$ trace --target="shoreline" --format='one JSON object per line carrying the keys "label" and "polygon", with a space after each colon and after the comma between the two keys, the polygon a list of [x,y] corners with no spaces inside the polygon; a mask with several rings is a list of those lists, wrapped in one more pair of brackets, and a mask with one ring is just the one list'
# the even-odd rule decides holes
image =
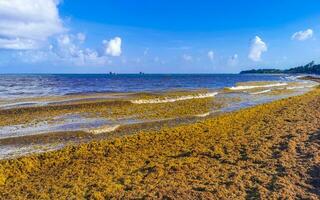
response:
{"label": "shoreline", "polygon": [[35,198],[142,198],[249,198],[305,198],[316,199],[319,194],[320,188],[318,181],[320,159],[319,155],[320,105],[320,91],[319,86],[308,93],[228,113],[224,113],[216,117],[208,118],[188,124],[183,124],[171,127],[162,127],[157,130],[141,131],[135,134],[109,140],[101,140],[75,146],[69,146],[60,150],[34,155],[30,155],[19,158],[0,161],[0,193],[2,197],[7,199],[20,197]]}
{"label": "shoreline", "polygon": [[[287,82],[285,86],[281,86],[277,85],[273,87],[268,87],[276,83],[268,81],[262,81],[258,82],[239,82],[235,86],[255,86],[250,89],[235,91],[225,88],[215,92],[206,89],[187,91],[169,91],[158,93],[146,93],[116,94],[110,99],[91,101],[87,101],[88,96],[82,96],[83,100],[73,102],[65,99],[66,104],[4,109],[0,110],[0,159],[8,159],[33,153],[60,149],[67,145],[76,145],[89,142],[122,137],[144,131],[157,131],[163,127],[172,127],[184,124],[190,124],[195,123],[204,119],[215,117],[227,112],[231,112],[248,107],[258,105],[293,96],[300,95],[310,90],[314,83],[308,82]],[[296,87],[298,91],[289,90],[287,86]],[[39,98],[39,100],[47,100],[48,96],[43,99]],[[265,87],[269,88],[267,92]],[[103,96],[107,94],[99,94]]]}

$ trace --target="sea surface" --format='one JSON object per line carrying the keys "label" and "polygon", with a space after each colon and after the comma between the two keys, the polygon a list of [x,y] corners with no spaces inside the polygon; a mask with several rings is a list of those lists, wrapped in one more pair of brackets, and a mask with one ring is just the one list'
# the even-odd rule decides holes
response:
{"label": "sea surface", "polygon": [[286,75],[276,75],[238,74],[152,74],[121,74],[117,75],[101,74],[18,74],[20,75],[11,74],[9,75],[0,75],[0,99],[22,98],[27,97],[52,96],[58,96],[74,94],[99,93],[106,92],[138,92],[159,91],[163,91],[179,89],[197,89],[201,88],[212,89],[219,89],[234,86],[237,82],[258,81],[289,81],[294,79],[294,77]]}

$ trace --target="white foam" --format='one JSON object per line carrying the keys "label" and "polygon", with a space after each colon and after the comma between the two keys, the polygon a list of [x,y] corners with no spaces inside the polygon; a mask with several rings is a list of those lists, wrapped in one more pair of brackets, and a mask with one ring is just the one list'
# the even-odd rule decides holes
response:
{"label": "white foam", "polygon": [[290,76],[284,77],[288,80],[296,80],[305,76],[300,75],[298,76]]}
{"label": "white foam", "polygon": [[211,113],[212,112],[208,112],[206,113],[194,115],[197,117],[205,117],[210,115]]}
{"label": "white foam", "polygon": [[243,90],[250,89],[259,88],[263,88],[276,87],[289,85],[286,83],[275,83],[275,84],[259,85],[251,85],[237,86],[228,88],[228,89],[233,90]]}
{"label": "white foam", "polygon": [[317,86],[315,85],[308,85],[304,86],[300,86],[290,87],[286,87],[286,89],[291,90],[298,89],[311,88]]}
{"label": "white foam", "polygon": [[131,100],[131,103],[138,104],[150,104],[163,103],[167,103],[179,101],[185,100],[196,99],[207,98],[216,96],[219,93],[215,92],[212,92],[214,93],[207,93],[195,95],[190,95],[178,97],[173,98],[167,97],[163,99],[148,99],[142,100],[144,99],[136,100]]}
{"label": "white foam", "polygon": [[251,95],[255,95],[260,94],[267,93],[271,91],[271,89],[267,89],[269,90],[265,90],[258,92],[250,93]]}
{"label": "white foam", "polygon": [[36,135],[56,132],[67,131],[78,131],[92,129],[99,127],[111,122],[107,120],[99,118],[87,118],[80,115],[66,115],[58,116],[53,118],[53,121],[49,122],[44,120],[38,123],[34,122],[23,124],[3,126],[0,127],[0,139],[18,137],[32,135]]}
{"label": "white foam", "polygon": [[89,133],[97,135],[96,134],[106,133],[114,131],[120,127],[120,125],[115,125],[111,126],[104,126],[99,128],[87,130],[88,134]]}

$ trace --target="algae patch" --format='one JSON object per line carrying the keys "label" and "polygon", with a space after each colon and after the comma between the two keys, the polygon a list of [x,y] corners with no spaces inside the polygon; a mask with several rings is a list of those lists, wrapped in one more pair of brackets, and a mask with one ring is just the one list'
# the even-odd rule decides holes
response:
{"label": "algae patch", "polygon": [[316,176],[309,172],[310,168],[314,170],[319,161],[317,154],[320,113],[320,90],[316,89],[304,95],[289,98],[230,113],[223,114],[215,118],[210,118],[190,124],[186,124],[173,127],[163,127],[157,131],[142,131],[134,135],[108,140],[95,141],[85,144],[69,146],[57,151],[28,156],[20,158],[0,161],[0,172],[3,185],[0,188],[0,196],[4,199],[14,199],[27,197],[31,199],[67,198],[80,199],[86,198],[91,199],[97,198],[110,199],[139,199],[143,198],[158,199],[168,198],[175,199],[243,199],[254,196],[258,196],[262,199],[294,199],[300,197],[306,199],[317,199],[316,185],[311,182]]}

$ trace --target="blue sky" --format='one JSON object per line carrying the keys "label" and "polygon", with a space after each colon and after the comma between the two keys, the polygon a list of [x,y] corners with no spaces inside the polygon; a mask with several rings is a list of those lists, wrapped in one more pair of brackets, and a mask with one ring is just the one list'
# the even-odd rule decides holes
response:
{"label": "blue sky", "polygon": [[277,0],[260,0],[255,1],[243,0],[234,1],[230,0],[176,1],[169,0],[153,1],[144,0],[136,1],[89,1],[79,0],[75,1],[67,0],[1,0],[0,5],[0,73],[106,73],[110,71],[121,73],[136,73],[142,71],[148,73],[236,73],[245,69],[258,68],[286,68],[304,64],[312,60],[320,63],[320,43],[319,39],[320,25],[320,2],[315,0],[301,1]]}

